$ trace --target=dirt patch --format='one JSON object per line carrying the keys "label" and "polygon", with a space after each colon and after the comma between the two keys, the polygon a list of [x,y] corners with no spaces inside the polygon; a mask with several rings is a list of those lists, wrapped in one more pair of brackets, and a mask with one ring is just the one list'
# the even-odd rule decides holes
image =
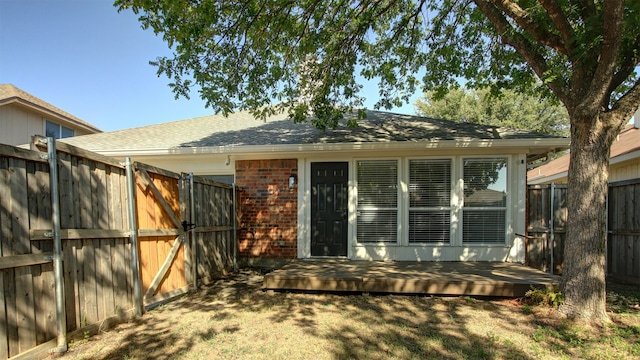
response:
{"label": "dirt patch", "polygon": [[582,328],[567,321],[552,308],[526,305],[515,299],[476,299],[468,297],[447,297],[383,295],[377,296],[299,293],[277,293],[270,295],[261,290],[262,274],[250,271],[244,271],[149,311],[144,316],[93,337],[72,344],[62,359],[200,359],[213,358],[234,359],[238,358],[267,359],[277,358],[296,359],[340,359],[435,358],[462,359],[637,358],[640,354],[640,310],[637,303],[637,290],[625,295],[616,293],[618,307],[611,314],[615,324],[605,329]]}

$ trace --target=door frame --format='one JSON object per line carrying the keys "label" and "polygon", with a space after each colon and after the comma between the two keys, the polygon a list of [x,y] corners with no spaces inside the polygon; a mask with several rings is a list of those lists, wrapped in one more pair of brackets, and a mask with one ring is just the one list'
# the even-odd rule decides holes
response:
{"label": "door frame", "polygon": [[[353,242],[354,220],[353,213],[355,215],[353,183],[354,185],[353,170],[353,159],[341,157],[315,157],[311,158],[298,158],[298,169],[301,169],[298,174],[298,236],[298,259],[305,259],[331,258],[335,259],[351,259],[353,255]],[[347,257],[323,257],[311,256],[311,163],[317,162],[346,162],[348,167],[347,196],[348,201],[347,208]]]}

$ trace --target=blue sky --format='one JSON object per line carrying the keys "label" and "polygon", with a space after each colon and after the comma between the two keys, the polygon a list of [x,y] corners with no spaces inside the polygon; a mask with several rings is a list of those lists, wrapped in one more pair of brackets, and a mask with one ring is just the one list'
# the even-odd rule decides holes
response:
{"label": "blue sky", "polygon": [[[166,77],[157,77],[156,69],[147,63],[159,56],[170,55],[170,51],[160,37],[155,36],[152,31],[142,30],[135,14],[130,11],[118,13],[111,0],[0,0],[0,83],[10,83],[25,91],[107,131],[208,115],[213,113],[199,97],[197,92],[193,92],[190,100],[184,99],[175,100]],[[377,97],[377,86],[370,84],[366,87],[367,107],[371,108]],[[414,109],[411,103],[393,112],[412,114]]]}

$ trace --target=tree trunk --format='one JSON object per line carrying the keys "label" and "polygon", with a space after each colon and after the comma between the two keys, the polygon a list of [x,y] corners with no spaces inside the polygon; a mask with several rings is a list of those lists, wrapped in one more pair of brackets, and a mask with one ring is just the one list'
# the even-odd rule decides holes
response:
{"label": "tree trunk", "polygon": [[607,323],[611,321],[606,312],[606,289],[605,285],[606,265],[605,253],[606,245],[606,202],[608,187],[608,168],[611,144],[616,135],[614,130],[605,126],[595,113],[592,118],[580,119],[571,118],[571,128],[570,163],[568,175],[568,208],[567,231],[565,243],[563,273],[560,287],[565,301],[559,310],[570,318],[586,322]]}

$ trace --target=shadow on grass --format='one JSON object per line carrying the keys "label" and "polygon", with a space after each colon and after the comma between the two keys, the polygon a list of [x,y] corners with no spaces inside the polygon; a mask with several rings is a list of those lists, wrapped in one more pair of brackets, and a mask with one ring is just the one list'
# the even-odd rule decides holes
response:
{"label": "shadow on grass", "polygon": [[[600,354],[597,349],[590,353],[600,340],[638,343],[640,328],[633,325],[617,324],[610,336],[595,338],[583,329],[572,327],[564,319],[551,315],[553,310],[527,315],[516,301],[497,301],[459,297],[398,296],[394,295],[375,296],[297,293],[266,294],[261,290],[262,276],[248,271],[243,271],[163,306],[132,322],[117,346],[108,350],[88,352],[88,357],[100,359],[135,359],[204,358],[212,356],[234,358],[305,358],[318,357],[338,359],[354,358],[361,359],[412,358],[429,359],[529,359],[553,356],[574,358]],[[631,344],[624,354],[632,355],[638,350]],[[633,303],[636,294],[624,295],[625,301]],[[629,314],[636,319],[640,316],[631,305]]]}

